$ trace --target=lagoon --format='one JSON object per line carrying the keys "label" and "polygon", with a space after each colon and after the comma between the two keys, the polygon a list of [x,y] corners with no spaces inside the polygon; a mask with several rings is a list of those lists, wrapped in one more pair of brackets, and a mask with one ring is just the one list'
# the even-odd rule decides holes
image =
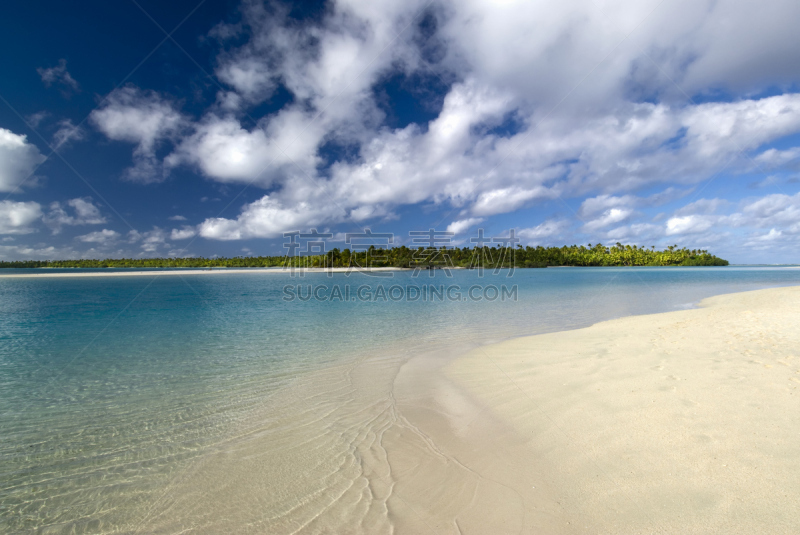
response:
{"label": "lagoon", "polygon": [[[800,284],[800,270],[792,267],[728,267],[698,268],[609,268],[521,269],[496,273],[461,270],[417,274],[409,271],[349,274],[229,273],[212,277],[187,273],[176,276],[30,277],[0,278],[0,527],[5,532],[33,530],[86,533],[191,530],[210,533],[252,528],[274,532],[342,530],[368,532],[417,529],[405,520],[419,517],[402,498],[402,478],[391,471],[389,444],[405,444],[397,456],[421,447],[408,466],[446,453],[446,439],[436,440],[415,430],[413,410],[397,408],[395,382],[410,370],[429,369],[432,378],[450,362],[476,348],[523,336],[577,329],[614,318],[690,309],[709,296]],[[454,390],[443,393],[416,392],[420,399],[438,399],[451,422],[483,411],[457,384],[431,381],[427,386],[449,384]],[[374,299],[378,287],[459,286],[458,299]],[[356,297],[361,286],[370,287],[370,299],[287,299],[286,286],[339,288]],[[471,299],[469,287],[504,286],[517,288],[516,299]],[[456,476],[444,470],[441,483],[461,484]],[[14,275],[37,270],[13,270]]]}

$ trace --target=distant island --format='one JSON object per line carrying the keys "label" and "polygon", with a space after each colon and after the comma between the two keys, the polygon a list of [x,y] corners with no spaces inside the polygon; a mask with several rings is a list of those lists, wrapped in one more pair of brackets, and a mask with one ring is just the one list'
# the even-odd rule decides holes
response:
{"label": "distant island", "polygon": [[356,251],[333,249],[324,254],[301,256],[258,256],[205,258],[201,257],[173,258],[145,258],[6,261],[0,262],[0,268],[225,268],[303,267],[324,268],[367,268],[384,267],[407,268],[486,268],[535,268],[569,266],[579,267],[602,266],[725,266],[730,263],[704,250],[691,250],[674,245],[660,250],[617,243],[609,248],[601,244],[584,246],[542,247],[506,247],[414,249],[403,246],[388,248],[370,248]]}

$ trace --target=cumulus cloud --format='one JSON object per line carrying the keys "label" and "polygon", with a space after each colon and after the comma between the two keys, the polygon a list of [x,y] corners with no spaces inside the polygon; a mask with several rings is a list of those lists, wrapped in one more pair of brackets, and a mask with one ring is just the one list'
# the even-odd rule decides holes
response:
{"label": "cumulus cloud", "polygon": [[166,245],[167,236],[165,231],[158,227],[154,227],[152,230],[143,232],[133,230],[128,233],[128,242],[132,244],[138,244],[145,253],[157,253],[161,247]]}
{"label": "cumulus cloud", "polygon": [[612,209],[617,209],[623,207],[632,207],[639,204],[640,199],[632,195],[618,196],[609,195],[605,194],[585,199],[582,203],[578,211],[579,216],[583,218],[591,218],[599,214],[605,213]]}
{"label": "cumulus cloud", "polygon": [[681,245],[710,249],[724,257],[729,254],[746,258],[751,261],[766,262],[776,259],[797,263],[797,252],[800,245],[800,195],[772,194],[759,197],[746,199],[737,203],[721,199],[700,199],[677,209],[669,216],[664,224],[636,223],[612,229],[599,238],[626,243],[646,242],[663,245],[680,241]]}
{"label": "cumulus cloud", "polygon": [[677,210],[674,214],[679,216],[684,215],[698,214],[707,215],[715,213],[721,208],[726,206],[730,203],[724,199],[715,198],[713,199],[700,199],[690,203]]}
{"label": "cumulus cloud", "polygon": [[41,154],[36,146],[28,142],[25,135],[18,135],[6,129],[0,128],[0,192],[7,192],[14,191],[20,183],[27,179],[46,158]]}
{"label": "cumulus cloud", "polygon": [[88,234],[79,236],[76,239],[85,243],[92,243],[102,245],[107,245],[116,241],[120,237],[119,233],[113,230],[103,229],[104,230],[92,232]]}
{"label": "cumulus cloud", "polygon": [[[791,22],[800,16],[798,3],[779,0],[768,11],[741,0],[705,0],[664,4],[654,1],[597,4],[589,0],[566,4],[512,0],[504,2],[395,0],[334,2],[314,20],[298,22],[279,3],[243,2],[241,21],[216,26],[212,36],[226,43],[216,58],[215,75],[227,87],[217,93],[217,102],[193,121],[180,115],[168,100],[130,87],[111,94],[107,105],[93,114],[93,121],[109,138],[137,143],[130,178],[155,182],[176,166],[190,166],[211,181],[257,185],[270,193],[244,207],[236,218],[209,218],[196,228],[201,237],[228,240],[279,236],[284,230],[347,221],[360,223],[392,216],[398,206],[425,202],[459,211],[458,223],[510,212],[556,199],[585,199],[578,212],[585,235],[649,237],[650,233],[700,235],[721,221],[709,205],[669,215],[658,225],[637,220],[644,208],[673,201],[724,167],[752,169],[752,158],[765,167],[794,165],[797,148],[770,149],[768,145],[800,131],[800,93],[754,98],[769,86],[789,87],[796,81],[789,66],[800,61],[800,39]],[[380,85],[392,77],[408,77],[439,88],[429,120],[392,127],[380,98]],[[280,88],[292,96],[281,109],[253,121],[242,117]],[[527,230],[532,238],[566,229],[551,221]],[[162,164],[155,149],[164,139],[175,142]],[[714,91],[730,91],[736,98],[714,102]],[[685,95],[703,95],[699,105]],[[343,146],[348,156],[330,156]],[[645,198],[643,191],[662,191]]]}
{"label": "cumulus cloud", "polygon": [[54,202],[50,204],[48,212],[44,217],[45,224],[51,228],[53,234],[59,234],[64,226],[73,226],[102,224],[107,221],[106,217],[102,215],[98,206],[94,205],[91,198],[77,198],[66,201],[65,206],[58,202]]}
{"label": "cumulus cloud", "polygon": [[743,208],[739,217],[734,218],[739,225],[748,224],[763,228],[778,227],[789,233],[800,233],[800,193],[791,196],[784,194],[772,194],[748,203]]}
{"label": "cumulus cloud", "polygon": [[707,230],[714,225],[716,218],[707,216],[697,215],[685,215],[687,216],[673,217],[666,222],[666,235],[699,233]]}
{"label": "cumulus cloud", "polygon": [[634,213],[633,207],[641,203],[641,199],[631,195],[620,196],[606,195],[601,195],[584,200],[578,211],[578,215],[584,222],[584,229],[590,233],[609,226],[618,224],[630,218]]}
{"label": "cumulus cloud", "polygon": [[57,66],[48,68],[37,68],[37,71],[46,87],[50,87],[54,84],[58,84],[65,95],[69,95],[72,92],[80,92],[80,86],[67,70],[67,63],[65,59],[60,59]]}
{"label": "cumulus cloud", "polygon": [[188,226],[184,226],[180,229],[174,229],[171,231],[170,240],[182,240],[191,238],[197,235],[197,231],[194,227]]}
{"label": "cumulus cloud", "polygon": [[203,174],[220,182],[256,183],[266,187],[297,165],[303,164],[306,169],[313,169],[317,162],[315,153],[318,139],[304,137],[320,128],[311,121],[311,116],[299,117],[303,112],[287,112],[273,119],[266,125],[247,130],[234,118],[211,115],[195,127],[195,133],[184,139],[176,151],[167,157],[165,162],[169,168],[185,163],[196,166]]}
{"label": "cumulus cloud", "polygon": [[[236,240],[257,237],[277,237],[287,230],[307,228],[335,220],[335,211],[322,209],[316,205],[309,203],[299,202],[292,206],[283,206],[280,201],[271,199],[268,195],[246,206],[237,219],[213,218],[205,220],[198,228],[199,235],[205,238],[221,240]],[[338,219],[342,219],[343,214],[339,214]]]}
{"label": "cumulus cloud", "polygon": [[41,206],[35,202],[17,202],[6,200],[0,202],[0,234],[28,234],[36,230],[30,226],[42,217]]}
{"label": "cumulus cloud", "polygon": [[769,248],[780,242],[784,239],[783,231],[772,228],[766,234],[754,234],[745,242],[745,246],[753,248],[757,250],[762,249]]}
{"label": "cumulus cloud", "polygon": [[478,224],[485,220],[482,218],[468,218],[465,219],[454,221],[447,226],[446,231],[455,233],[457,235],[462,233],[473,227]]}
{"label": "cumulus cloud", "polygon": [[18,260],[22,259],[29,260],[73,259],[79,257],[78,253],[70,247],[40,246],[14,245],[2,245],[0,248],[0,259],[7,260]]}
{"label": "cumulus cloud", "polygon": [[800,146],[785,150],[780,150],[773,148],[771,148],[763,152],[754,158],[754,161],[759,165],[769,169],[783,167],[789,164],[797,162],[800,158]]}
{"label": "cumulus cloud", "polygon": [[[672,183],[694,184],[715,172],[724,162],[739,155],[741,148],[751,149],[800,129],[800,95],[785,95],[758,100],[695,106],[674,110],[663,104],[637,104],[590,122],[580,132],[566,131],[562,124],[505,138],[480,139],[473,128],[487,119],[473,97],[477,89],[461,85],[452,90],[439,117],[430,123],[426,132],[413,125],[399,131],[384,131],[361,148],[361,159],[356,162],[336,162],[331,168],[331,179],[323,179],[314,171],[296,170],[293,174],[263,176],[262,185],[282,180],[282,189],[270,196],[284,205],[292,204],[299,181],[314,184],[331,195],[322,202],[334,202],[346,210],[382,203],[385,207],[429,201],[444,202],[465,207],[468,215],[481,217],[514,211],[535,202],[596,190],[614,192]],[[240,180],[257,175],[259,166],[271,169],[265,148],[269,146],[265,133],[239,130],[235,135],[214,129],[206,150],[201,142],[192,152],[201,168],[221,181]],[[620,223],[633,214],[629,208],[608,207],[602,216],[589,223],[590,229]],[[677,148],[667,143],[678,135],[683,141]],[[492,112],[506,111],[505,107],[486,107]],[[478,89],[478,101],[487,93]],[[280,164],[291,166],[285,159]]]}
{"label": "cumulus cloud", "polygon": [[547,242],[549,238],[553,238],[559,235],[569,228],[569,222],[565,220],[548,220],[534,227],[520,229],[516,234],[521,238],[526,240],[533,245]]}
{"label": "cumulus cloud", "polygon": [[91,122],[110,139],[137,144],[133,154],[134,165],[125,172],[124,177],[131,181],[143,183],[161,182],[167,178],[167,173],[157,156],[156,151],[160,143],[177,135],[185,125],[185,119],[175,108],[174,104],[152,91],[143,91],[135,87],[127,86],[116,90],[109,94],[100,108],[93,111],[90,116]]}
{"label": "cumulus cloud", "polygon": [[596,235],[594,241],[631,244],[642,245],[646,246],[647,242],[653,244],[657,242],[661,243],[665,235],[663,226],[649,223],[636,223],[613,228],[604,233]]}
{"label": "cumulus cloud", "polygon": [[[800,58],[796,46],[798,42],[790,21],[800,14],[800,7],[789,0],[777,0],[766,10],[743,0],[720,0],[680,1],[667,4],[658,1],[594,3],[590,0],[566,3],[534,2],[515,0],[499,3],[480,0],[466,0],[455,5],[443,28],[449,43],[472,69],[485,77],[527,93],[543,104],[554,105],[575,87],[566,105],[579,109],[588,103],[595,108],[625,97],[658,97],[685,101],[684,91],[691,95],[721,87],[744,93],[759,88],[767,79],[780,83],[795,80],[787,65],[796,65]],[[591,71],[585,84],[577,85]]]}
{"label": "cumulus cloud", "polygon": [[238,93],[248,100],[253,101],[259,101],[269,96],[276,86],[273,73],[261,58],[249,57],[245,56],[232,61],[226,61],[217,69],[216,73],[219,79],[232,86]]}
{"label": "cumulus cloud", "polygon": [[587,231],[594,231],[602,228],[621,223],[630,218],[633,213],[632,210],[624,208],[611,208],[607,210],[600,216],[586,223],[584,226]]}

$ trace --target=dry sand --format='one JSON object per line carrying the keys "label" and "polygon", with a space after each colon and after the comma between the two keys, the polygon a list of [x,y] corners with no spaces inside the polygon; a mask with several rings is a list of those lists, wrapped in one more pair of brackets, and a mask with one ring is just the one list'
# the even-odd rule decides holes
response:
{"label": "dry sand", "polygon": [[264,412],[243,423],[239,433],[220,444],[174,480],[161,499],[142,512],[128,531],[145,533],[431,533],[435,534],[570,533],[800,533],[800,287],[727,295],[704,300],[700,309],[618,319],[579,330],[521,338],[474,349],[453,361],[462,348],[443,340],[438,348],[427,342],[402,348],[381,348],[380,354],[302,378],[292,387],[269,400]]}
{"label": "dry sand", "polygon": [[516,339],[477,350],[446,367],[447,374],[510,427],[525,444],[508,463],[516,467],[530,487],[546,488],[541,505],[550,504],[550,515],[531,509],[525,527],[542,526],[550,533],[800,533],[800,288],[794,287],[719,296],[704,300],[699,309],[613,320],[578,330]]}

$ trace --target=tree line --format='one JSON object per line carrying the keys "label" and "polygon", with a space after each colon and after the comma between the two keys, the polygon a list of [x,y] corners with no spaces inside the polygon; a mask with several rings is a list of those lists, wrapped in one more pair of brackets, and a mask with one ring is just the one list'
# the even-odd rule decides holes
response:
{"label": "tree line", "polygon": [[674,244],[662,250],[618,243],[609,247],[601,245],[551,247],[533,246],[467,248],[410,248],[403,246],[377,249],[374,245],[365,250],[333,249],[323,254],[304,256],[241,256],[229,258],[144,258],[53,260],[0,261],[0,268],[236,268],[259,267],[363,267],[384,267],[432,269],[453,267],[472,268],[535,268],[553,266],[726,266],[729,262],[704,250],[681,248]]}

